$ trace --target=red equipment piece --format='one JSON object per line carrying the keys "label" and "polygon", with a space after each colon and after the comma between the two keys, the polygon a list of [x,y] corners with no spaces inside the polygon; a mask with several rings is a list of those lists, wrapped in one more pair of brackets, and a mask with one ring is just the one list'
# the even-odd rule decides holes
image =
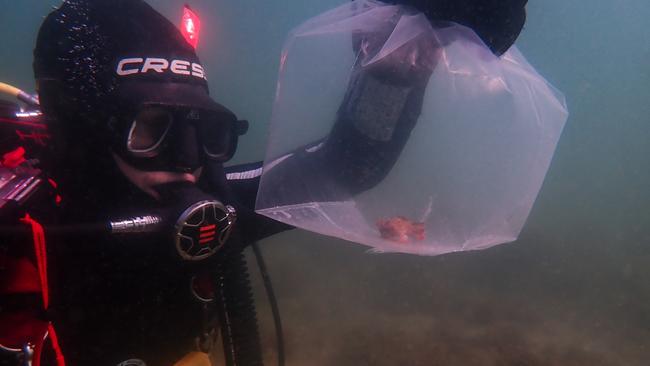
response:
{"label": "red equipment piece", "polygon": [[196,49],[198,45],[200,32],[201,28],[201,22],[199,16],[188,6],[190,5],[185,5],[183,11],[182,22],[181,27],[181,31],[184,37],[191,46]]}

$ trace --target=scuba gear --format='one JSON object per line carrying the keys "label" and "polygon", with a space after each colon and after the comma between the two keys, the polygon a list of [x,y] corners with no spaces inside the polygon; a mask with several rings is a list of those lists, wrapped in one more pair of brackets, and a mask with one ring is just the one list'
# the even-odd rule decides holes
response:
{"label": "scuba gear", "polygon": [[225,206],[217,201],[201,201],[186,209],[182,214],[175,226],[175,240],[176,248],[183,259],[195,261],[204,259],[214,254],[225,245],[229,237],[234,223],[236,219],[236,210],[231,206]]}
{"label": "scuba gear", "polygon": [[[44,113],[51,122],[55,145],[60,147],[64,162],[59,162],[56,175],[71,195],[85,195],[112,211],[111,216],[122,215],[119,205],[125,200],[136,201],[145,207],[158,208],[159,204],[141,197],[124,179],[158,199],[155,186],[179,180],[197,181],[202,168],[212,164],[217,166],[231,158],[236,148],[238,136],[247,130],[247,122],[238,120],[233,113],[210,98],[204,71],[193,48],[174,25],[143,1],[101,1],[69,0],[46,18],[40,30],[35,51],[34,70]],[[83,178],[63,166],[76,164],[94,179]],[[179,172],[183,174],[196,173],[194,177],[167,174]],[[114,183],[105,185],[96,181],[103,179]],[[87,217],[80,206],[78,215]]]}
{"label": "scuba gear", "polygon": [[183,14],[181,24],[181,31],[187,42],[189,43],[196,49],[198,45],[201,27],[201,23],[200,19],[196,13],[186,4],[183,10]]}
{"label": "scuba gear", "polygon": [[6,211],[6,207],[12,203],[18,206],[23,206],[26,202],[39,188],[43,184],[43,180],[40,176],[41,172],[26,161],[24,157],[24,148],[20,148],[4,155],[4,159],[0,166],[0,210]]}
{"label": "scuba gear", "polygon": [[[20,147],[12,151],[5,153],[0,164],[0,224],[11,225],[8,229],[0,227],[0,325],[0,365],[11,365],[37,365],[46,343],[51,345],[56,355],[58,365],[64,365],[53,324],[48,321],[46,314],[49,307],[49,292],[47,270],[47,260],[44,231],[41,225],[26,212],[31,211],[39,214],[52,213],[60,199],[54,192],[56,184],[48,180],[45,174],[37,167],[38,161],[27,156],[24,148]],[[30,236],[30,227],[33,246],[24,245]]]}
{"label": "scuba gear", "polygon": [[[227,183],[222,163],[232,157],[239,137],[247,128],[247,123],[210,98],[204,71],[194,50],[177,28],[141,0],[68,0],[45,19],[36,42],[34,66],[42,107],[57,150],[53,174],[61,184],[64,199],[57,225],[45,227],[54,242],[51,255],[59,261],[52,274],[56,320],[60,326],[64,348],[75,350],[67,357],[75,364],[97,364],[98,359],[114,365],[125,359],[141,359],[150,365],[181,358],[186,351],[207,349],[208,334],[218,328],[229,365],[261,365],[261,354],[255,309],[242,250],[266,233],[288,229],[259,219],[251,210],[239,204]],[[197,299],[191,279],[207,270],[216,290],[214,300]],[[203,326],[206,312],[219,320]]]}
{"label": "scuba gear", "polygon": [[222,162],[229,160],[236,151],[238,136],[246,132],[247,121],[238,121],[234,115],[225,111],[216,111],[164,105],[148,104],[141,107],[131,118],[127,117],[122,119],[114,118],[108,123],[115,132],[112,150],[130,164],[141,169],[153,171],[158,170],[179,170],[185,172],[191,172],[203,166],[207,160]]}
{"label": "scuba gear", "polygon": [[[0,82],[0,93],[5,93],[27,104],[29,109],[21,108],[15,104],[0,99],[0,147],[4,150],[0,150],[0,214],[0,221],[14,220],[30,206],[30,202],[43,200],[46,196],[55,197],[52,193],[56,185],[53,180],[48,180],[42,170],[43,166],[42,161],[32,157],[45,154],[47,150],[47,141],[49,137],[46,127],[42,120],[42,115],[38,109],[32,109],[38,106],[37,98],[13,86]],[[27,151],[35,155],[27,156]]]}
{"label": "scuba gear", "polygon": [[[216,227],[204,226],[210,230],[199,230],[196,240],[206,240],[211,241],[215,239],[222,243],[219,247],[221,255],[219,260],[210,265],[218,264],[219,269],[216,273],[221,273],[216,279],[215,289],[219,289],[217,293],[201,297],[203,311],[210,313],[215,312],[211,317],[217,316],[219,321],[206,319],[204,324],[219,328],[223,324],[222,334],[224,345],[229,351],[228,356],[228,365],[240,365],[259,364],[260,350],[254,347],[256,327],[254,311],[250,289],[245,283],[247,276],[246,264],[236,244],[224,249],[223,244],[232,228],[234,208],[229,208],[229,220],[228,225],[223,231]],[[196,222],[197,214],[202,220],[208,217],[204,202],[202,207],[192,207],[184,212],[181,219],[191,225]],[[63,227],[54,226],[46,228],[52,239],[62,234],[68,237],[74,233],[83,233],[78,227],[67,230]],[[172,194],[182,193],[185,197],[193,187],[188,185],[183,187],[165,187],[163,197],[167,198]],[[11,348],[4,347],[8,358],[26,359],[27,353]],[[133,234],[149,230],[114,230],[120,225],[116,222],[109,225],[103,225],[104,228],[112,227],[114,234]],[[149,223],[161,230],[160,217],[152,217]],[[14,232],[5,228],[0,228],[0,237],[4,238]],[[193,258],[183,257],[195,261],[200,254],[203,260],[215,252],[209,253],[198,253]],[[193,359],[206,359],[195,353],[195,357],[185,358],[183,362]],[[209,243],[204,242],[199,244],[204,248],[209,248]],[[208,347],[202,337],[202,347]],[[197,295],[196,287],[192,287],[192,292]],[[223,206],[213,202],[210,206]],[[0,334],[1,343],[7,345]],[[188,233],[184,231],[184,238],[188,238]],[[221,310],[209,310],[216,306]],[[266,284],[268,275],[264,270]],[[0,362],[5,356],[0,353]],[[12,323],[4,323],[11,325],[11,329],[15,329]],[[98,230],[102,225],[94,225]],[[232,333],[232,327],[238,330]],[[196,277],[192,276],[193,285]]]}
{"label": "scuba gear", "polygon": [[29,151],[36,151],[39,156],[46,150],[50,136],[45,125],[42,114],[38,108],[38,98],[23,91],[11,85],[0,82],[0,95],[4,94],[20,101],[27,105],[22,107],[15,103],[0,99],[0,147],[2,147],[4,153],[17,148],[22,147]]}
{"label": "scuba gear", "polygon": [[[209,317],[218,317],[218,320],[205,320],[204,325],[219,328],[223,323],[222,338],[227,351],[228,365],[239,365],[260,364],[261,350],[254,348],[256,329],[254,310],[250,289],[245,283],[247,276],[246,263],[235,245],[220,251],[221,259],[217,261],[220,274],[215,285],[216,293],[203,293],[200,299],[204,312],[217,312]],[[164,230],[160,224],[163,216],[146,216],[140,219],[124,220],[106,225],[86,225],[98,232],[108,233],[107,228],[111,228],[113,234],[126,235]],[[13,333],[12,337],[6,338],[0,333],[0,363],[6,358],[9,366],[33,359],[36,363],[40,356],[36,355],[32,356],[34,352],[39,353],[43,346],[39,344],[35,351],[28,341],[17,343],[13,339],[22,339]],[[232,228],[234,209],[229,207],[229,224],[223,231],[216,227],[201,231],[196,240],[217,239],[222,244]],[[192,192],[192,185],[175,185],[161,189],[163,199],[170,199],[176,194],[184,197],[195,196],[187,200],[198,199],[201,192]],[[45,229],[53,239],[61,235],[68,237],[85,233],[80,226],[70,227],[50,226]],[[184,212],[179,222],[194,223],[197,214],[203,218],[207,217],[201,207],[192,207]],[[0,227],[0,243],[6,244],[6,238],[28,229],[22,227],[14,229]],[[16,326],[27,325],[26,320],[20,317],[18,325],[10,318],[2,317],[3,323],[9,327],[7,330],[16,331]],[[179,363],[207,359],[200,353],[191,353]],[[27,338],[35,341],[40,338],[45,331],[34,324],[30,325],[33,329],[35,335]],[[202,350],[209,350],[207,339],[201,338]],[[266,272],[263,268],[265,286],[270,286]],[[25,344],[23,351],[17,348],[20,344]],[[200,243],[204,248],[208,248],[209,243]],[[201,253],[204,259],[211,253]],[[277,310],[277,305],[273,302],[274,314]],[[193,286],[192,291],[196,296],[197,288]],[[209,310],[216,305],[220,310]],[[213,206],[223,206],[214,202]],[[196,277],[192,276],[193,285]],[[261,258],[257,258],[262,266]],[[183,235],[187,239],[187,232]],[[3,304],[3,311],[7,309]],[[233,334],[233,327],[237,329]],[[3,206],[0,212],[5,211]],[[223,249],[222,245],[217,249]]]}
{"label": "scuba gear", "polygon": [[[40,30],[35,51],[34,69],[44,114],[52,120],[50,124],[55,138],[54,145],[68,150],[58,155],[76,154],[75,149],[95,149],[110,144],[112,152],[137,169],[148,171],[192,171],[204,164],[206,159],[219,163],[229,160],[236,150],[238,136],[247,131],[247,123],[236,119],[233,113],[210,98],[205,72],[193,48],[174,25],[143,1],[97,1],[69,0],[46,18]],[[137,120],[156,116],[167,120],[151,122],[160,124],[160,132],[152,125],[146,126]],[[153,108],[166,109],[164,113],[149,113]],[[156,139],[148,147],[146,138]],[[83,142],[91,146],[71,146]],[[105,155],[96,158],[110,159]]]}
{"label": "scuba gear", "polygon": [[[255,211],[290,225],[369,246],[373,251],[436,255],[451,252],[483,249],[517,239],[540,189],[568,114],[563,95],[546,82],[515,47],[506,50],[510,36],[488,47],[482,39],[500,40],[479,32],[451,21],[456,17],[426,15],[415,8],[369,0],[357,0],[310,19],[292,31],[285,44],[271,124],[270,137]],[[503,19],[485,19],[493,24],[508,24],[509,11],[498,13]],[[524,1],[504,1],[516,11],[523,11]],[[514,28],[504,27],[503,32],[516,37],[522,24]],[[443,11],[447,2],[413,1],[409,4],[439,4]]]}
{"label": "scuba gear", "polygon": [[8,94],[27,104],[32,107],[38,107],[39,103],[37,98],[15,87],[5,83],[0,82],[0,93]]}

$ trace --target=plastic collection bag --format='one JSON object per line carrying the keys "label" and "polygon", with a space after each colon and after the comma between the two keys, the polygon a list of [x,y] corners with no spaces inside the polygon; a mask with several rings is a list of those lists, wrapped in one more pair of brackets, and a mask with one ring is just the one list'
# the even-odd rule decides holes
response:
{"label": "plastic collection bag", "polygon": [[268,147],[256,207],[258,213],[297,227],[367,245],[376,251],[435,255],[449,252],[481,249],[516,240],[530,212],[549,166],[568,114],[563,95],[546,82],[514,46],[498,59],[471,29],[452,23],[432,23],[422,14],[408,8],[367,0],[348,3],[305,22],[290,34],[283,51]]}

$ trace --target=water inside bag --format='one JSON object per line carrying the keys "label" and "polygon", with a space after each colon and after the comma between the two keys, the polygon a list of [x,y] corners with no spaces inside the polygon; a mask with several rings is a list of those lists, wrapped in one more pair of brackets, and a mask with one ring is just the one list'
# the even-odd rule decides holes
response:
{"label": "water inside bag", "polygon": [[[436,255],[449,252],[481,249],[516,240],[532,208],[549,166],[568,114],[563,95],[538,74],[514,46],[501,57],[495,56],[471,29],[454,23],[432,23],[422,14],[407,8],[370,1],[357,1],[339,7],[306,22],[293,31],[285,43],[271,124],[271,130],[256,207],[258,213],[300,228],[370,246],[375,251]],[[361,189],[350,189],[342,180],[336,166],[346,169],[346,161],[329,162],[326,168],[315,155],[332,141],[332,131],[343,114],[349,113],[347,121],[367,139],[386,142],[400,132],[399,115],[411,97],[411,83],[427,78],[415,125],[387,174],[375,184]],[[350,114],[342,105],[350,96],[355,73],[380,69],[379,76],[365,84],[364,88],[373,88],[373,83],[394,86],[377,93],[359,92],[354,100],[357,110]]]}

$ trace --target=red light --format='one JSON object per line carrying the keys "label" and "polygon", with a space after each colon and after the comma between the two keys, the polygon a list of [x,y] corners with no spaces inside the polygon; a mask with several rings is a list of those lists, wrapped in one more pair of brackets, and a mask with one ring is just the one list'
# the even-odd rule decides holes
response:
{"label": "red light", "polygon": [[196,49],[198,45],[201,26],[200,17],[194,12],[191,9],[188,5],[185,5],[183,11],[182,23],[181,27],[181,31],[183,35],[186,40],[192,47]]}

